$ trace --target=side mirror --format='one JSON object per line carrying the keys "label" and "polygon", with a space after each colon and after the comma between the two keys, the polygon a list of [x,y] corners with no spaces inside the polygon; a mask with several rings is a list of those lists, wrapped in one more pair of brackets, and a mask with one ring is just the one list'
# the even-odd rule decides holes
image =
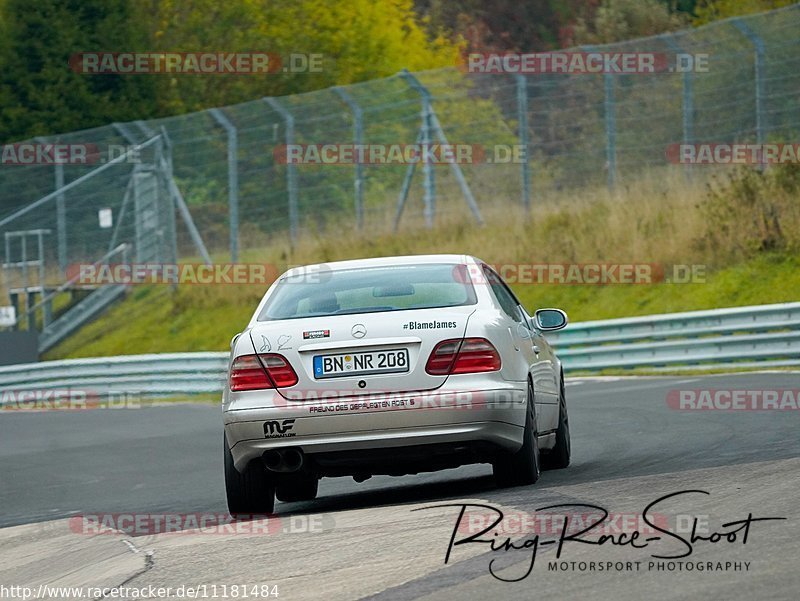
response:
{"label": "side mirror", "polygon": [[535,323],[538,328],[543,331],[553,331],[563,329],[568,323],[568,318],[566,313],[560,309],[550,308],[536,310],[534,318]]}

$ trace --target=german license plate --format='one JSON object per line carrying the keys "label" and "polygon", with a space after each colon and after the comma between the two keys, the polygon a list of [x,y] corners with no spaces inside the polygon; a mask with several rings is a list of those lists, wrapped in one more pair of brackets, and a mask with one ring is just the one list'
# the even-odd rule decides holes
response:
{"label": "german license plate", "polygon": [[313,357],[313,365],[314,377],[317,379],[390,373],[401,373],[409,371],[409,355],[407,349],[384,350],[324,355],[317,355]]}

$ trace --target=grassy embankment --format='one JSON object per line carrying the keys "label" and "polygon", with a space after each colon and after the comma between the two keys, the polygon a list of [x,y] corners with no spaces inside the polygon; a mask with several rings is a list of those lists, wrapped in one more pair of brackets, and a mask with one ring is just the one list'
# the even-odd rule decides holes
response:
{"label": "grassy embankment", "polygon": [[[531,217],[500,203],[483,211],[487,224],[477,228],[461,210],[444,212],[434,229],[428,231],[409,218],[398,235],[372,227],[367,234],[355,234],[350,224],[337,229],[328,225],[327,233],[308,236],[292,251],[284,239],[263,244],[249,240],[241,262],[300,264],[362,257],[430,253],[472,253],[491,263],[656,263],[666,265],[704,265],[706,280],[685,284],[669,283],[621,285],[564,285],[514,284],[515,291],[527,307],[560,306],[576,321],[799,300],[800,288],[800,168],[770,168],[764,175],[756,171],[724,171],[715,179],[690,183],[680,173],[667,178],[661,174],[624,186],[612,196],[604,190],[555,194],[539,200]],[[155,352],[226,350],[231,336],[245,325],[263,292],[263,286],[185,285],[174,291],[165,285],[135,288],[126,300],[47,354],[47,359]]]}

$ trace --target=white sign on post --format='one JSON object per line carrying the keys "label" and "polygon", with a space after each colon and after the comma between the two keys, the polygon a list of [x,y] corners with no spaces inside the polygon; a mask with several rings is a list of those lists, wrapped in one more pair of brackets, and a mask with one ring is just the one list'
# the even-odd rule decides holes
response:
{"label": "white sign on post", "polygon": [[11,327],[17,324],[16,314],[15,306],[0,306],[0,327]]}
{"label": "white sign on post", "polygon": [[108,208],[103,208],[98,211],[99,227],[103,229],[107,229],[112,227],[113,223],[112,209]]}

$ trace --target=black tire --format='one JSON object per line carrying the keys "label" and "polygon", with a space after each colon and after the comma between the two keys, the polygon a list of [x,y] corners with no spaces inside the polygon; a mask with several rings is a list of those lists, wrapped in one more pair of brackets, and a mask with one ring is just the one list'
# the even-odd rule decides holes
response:
{"label": "black tire", "polygon": [[541,459],[542,469],[547,470],[563,469],[569,466],[571,458],[571,445],[568,414],[567,409],[563,379],[563,374],[562,379],[559,396],[559,423],[556,432],[556,441],[554,446],[549,452],[543,453]]}
{"label": "black tire", "polygon": [[514,453],[507,456],[493,464],[493,473],[497,484],[501,487],[521,486],[534,484],[539,478],[541,472],[535,415],[535,408],[532,389],[529,385],[528,391],[527,412],[522,445],[520,449]]}
{"label": "black tire", "polygon": [[285,502],[309,501],[316,498],[318,491],[319,480],[316,476],[309,474],[300,474],[296,475],[287,476],[285,481],[279,482],[276,488],[276,495],[278,500]]}
{"label": "black tire", "polygon": [[274,510],[275,496],[275,487],[273,479],[267,471],[260,459],[255,459],[249,463],[243,473],[238,471],[234,465],[232,455],[225,436],[224,441],[224,467],[227,502],[230,514],[236,518],[245,518],[250,515],[257,515],[272,514]]}

